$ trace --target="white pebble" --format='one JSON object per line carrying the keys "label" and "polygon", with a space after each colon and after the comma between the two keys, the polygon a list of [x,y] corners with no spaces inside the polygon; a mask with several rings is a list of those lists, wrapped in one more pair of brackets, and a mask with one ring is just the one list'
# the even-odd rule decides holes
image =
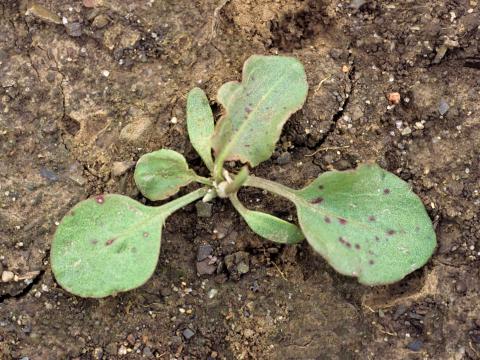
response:
{"label": "white pebble", "polygon": [[170,121],[172,122],[170,123],[177,124],[178,120],[176,117],[172,117]]}
{"label": "white pebble", "polygon": [[110,73],[108,70],[102,70],[101,73],[104,77],[108,77]]}
{"label": "white pebble", "polygon": [[2,282],[9,282],[13,280],[15,275],[14,274],[13,272],[9,271],[3,271],[1,276]]}

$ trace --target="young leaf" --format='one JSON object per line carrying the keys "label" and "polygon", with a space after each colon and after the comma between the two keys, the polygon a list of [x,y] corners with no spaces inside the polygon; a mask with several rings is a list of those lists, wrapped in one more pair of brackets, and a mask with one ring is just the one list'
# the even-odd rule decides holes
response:
{"label": "young leaf", "polygon": [[291,57],[275,56],[263,56],[253,55],[245,62],[243,70],[242,83],[234,82],[225,83],[219,90],[217,97],[219,102],[224,106],[226,113],[219,121],[212,139],[212,144],[217,157],[216,168],[220,172],[224,161],[231,160],[237,160],[250,163],[253,167],[270,158],[274,150],[274,146],[279,138],[283,125],[292,114],[301,108],[306,98],[308,87],[306,76],[303,66],[299,61]]}
{"label": "young leaf", "polygon": [[200,156],[209,170],[213,171],[213,161],[211,151],[211,140],[214,130],[214,121],[212,111],[204,91],[199,88],[194,88],[189,93],[187,97],[187,127],[190,140],[194,148]]}
{"label": "young leaf", "polygon": [[299,223],[309,243],[318,252],[340,273],[357,277],[361,283],[369,285],[387,284],[397,281],[426,263],[434,251],[436,244],[436,237],[430,220],[421,201],[411,190],[408,184],[399,178],[375,165],[369,164],[357,167],[354,171],[324,173],[304,189],[295,192],[295,202],[298,212]]}
{"label": "young leaf", "polygon": [[158,258],[160,246],[162,225],[167,215],[155,208],[147,207],[125,196],[119,195],[101,195],[78,203],[62,220],[56,231],[52,244],[51,255],[52,269],[56,279],[61,286],[70,292],[79,296],[99,298],[135,288],[145,283],[154,272]]}
{"label": "young leaf", "polygon": [[204,179],[196,175],[194,171],[190,169],[183,155],[173,150],[162,149],[157,151],[146,154],[141,157],[137,163],[134,175],[134,178],[138,188],[145,197],[151,200],[163,200],[176,193],[181,187],[186,185],[193,181],[205,183]]}
{"label": "young leaf", "polygon": [[271,215],[266,213],[250,210],[243,206],[238,199],[236,194],[232,194],[230,199],[235,208],[244,219],[250,228],[257,234],[267,239],[278,243],[289,244],[295,244],[305,239],[300,229],[295,225]]}

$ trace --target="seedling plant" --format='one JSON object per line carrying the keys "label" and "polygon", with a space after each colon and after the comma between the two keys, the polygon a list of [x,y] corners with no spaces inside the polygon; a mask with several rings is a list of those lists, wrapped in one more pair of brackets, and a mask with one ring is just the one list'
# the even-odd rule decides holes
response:
{"label": "seedling plant", "polygon": [[[99,195],[79,203],[65,215],[55,233],[51,251],[51,267],[58,283],[68,291],[79,296],[100,298],[139,287],[150,278],[156,267],[160,250],[162,226],[172,213],[196,200],[211,201],[216,197],[228,198],[251,229],[260,236],[277,243],[294,244],[305,239],[340,274],[357,277],[361,284],[372,285],[388,284],[399,280],[426,263],[434,251],[436,239],[432,224],[420,199],[413,193],[408,184],[396,176],[371,163],[360,165],[354,170],[325,172],[302,189],[295,189],[250,174],[249,170],[271,157],[283,126],[290,116],[302,107],[307,97],[308,86],[304,69],[300,62],[291,57],[254,55],[245,62],[241,82],[231,81],[220,87],[216,98],[225,110],[216,124],[206,95],[199,87],[191,90],[187,98],[187,125],[190,141],[211,173],[211,178],[200,177],[189,167],[183,155],[172,150],[163,149],[143,155],[137,163],[134,175],[135,182],[143,195],[151,201],[164,200],[176,194],[180,188],[194,182],[201,184],[201,188],[156,207],[146,206],[126,196],[115,194]],[[250,210],[239,201],[237,193],[241,187],[255,187],[288,199],[295,205],[299,226],[263,212]],[[223,164],[234,160],[247,165],[236,171],[228,171]]]}

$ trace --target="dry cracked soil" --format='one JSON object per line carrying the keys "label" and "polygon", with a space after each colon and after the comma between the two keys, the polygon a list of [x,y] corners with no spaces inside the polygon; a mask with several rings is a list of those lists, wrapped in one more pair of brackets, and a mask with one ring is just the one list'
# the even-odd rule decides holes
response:
{"label": "dry cracked soil", "polygon": [[[27,1],[1,0],[0,5],[0,274],[0,359],[416,359],[480,359],[479,205],[480,159],[480,8],[477,0],[374,1],[358,0],[82,0],[43,0]],[[222,110],[215,102],[216,91],[223,82],[240,79],[242,64],[252,54],[285,54],[297,57],[305,65],[310,89],[305,106],[288,121],[273,157],[256,168],[254,173],[299,189],[325,170],[354,168],[358,163],[374,161],[409,182],[424,203],[437,231],[438,248],[427,265],[395,285],[369,288],[336,273],[305,244],[283,247],[254,236],[228,202],[216,198],[211,209],[191,205],[169,218],[164,231],[160,260],[154,276],[140,289],[100,300],[76,298],[57,286],[49,265],[51,239],[59,220],[77,202],[95,194],[117,192],[144,202],[132,179],[133,164],[144,153],[165,147],[184,153],[192,167],[201,174],[207,173],[187,140],[185,121],[185,94],[196,85],[206,90],[218,118]],[[291,204],[249,188],[240,197],[252,208],[265,209],[285,218],[294,218]],[[214,268],[196,262],[208,254],[215,263]]]}

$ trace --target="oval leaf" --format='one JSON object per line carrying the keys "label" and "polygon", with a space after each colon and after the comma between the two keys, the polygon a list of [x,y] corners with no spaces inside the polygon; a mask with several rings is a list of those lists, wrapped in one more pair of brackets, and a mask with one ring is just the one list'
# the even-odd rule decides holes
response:
{"label": "oval leaf", "polygon": [[186,185],[193,181],[197,180],[197,176],[194,171],[188,168],[188,164],[182,154],[172,150],[163,149],[146,154],[141,157],[137,163],[134,175],[134,178],[138,188],[145,197],[151,200],[163,200],[176,193],[181,187]]}
{"label": "oval leaf", "polygon": [[214,131],[214,119],[210,105],[204,91],[199,88],[194,88],[189,93],[187,97],[187,127],[190,140],[193,146],[204,162],[208,169],[213,170],[213,161],[211,151],[211,138]]}
{"label": "oval leaf", "polygon": [[301,241],[305,238],[300,229],[295,225],[269,214],[257,211],[249,210],[241,204],[236,195],[232,195],[230,198],[235,208],[244,219],[252,231],[265,238],[274,242],[285,244],[295,244]]}
{"label": "oval leaf", "polygon": [[51,250],[51,261],[52,269],[56,279],[60,285],[71,293],[84,297],[100,298],[139,287],[149,279],[155,270],[159,254],[161,238],[161,230],[165,217],[158,209],[147,207],[125,196],[119,195],[101,195],[94,198],[80,202],[63,218],[55,233]]}
{"label": "oval leaf", "polygon": [[295,203],[297,208],[300,227],[311,246],[318,252],[340,273],[357,277],[361,283],[369,285],[388,284],[399,280],[425,264],[431,256],[436,246],[436,238],[431,221],[421,201],[411,190],[408,184],[399,178],[375,165],[369,164],[360,166],[354,171],[324,173],[306,188],[295,192],[296,196]]}
{"label": "oval leaf", "polygon": [[219,102],[224,106],[226,113],[218,122],[212,141],[219,166],[225,161],[232,160],[238,160],[250,163],[253,167],[270,158],[281,132],[283,125],[292,114],[301,108],[307,96],[308,86],[303,65],[297,60],[291,57],[275,56],[263,56],[253,55],[245,62],[243,70],[242,83],[234,82],[225,83],[219,90],[217,97]]}

